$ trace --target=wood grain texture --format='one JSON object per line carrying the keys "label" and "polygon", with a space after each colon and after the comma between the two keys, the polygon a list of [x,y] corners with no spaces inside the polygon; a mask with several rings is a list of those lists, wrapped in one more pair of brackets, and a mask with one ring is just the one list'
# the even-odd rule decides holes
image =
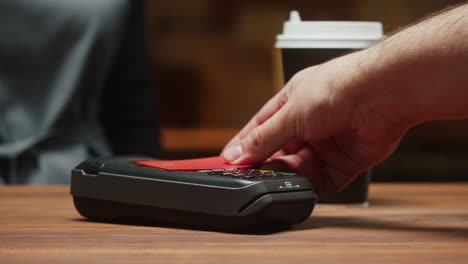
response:
{"label": "wood grain texture", "polygon": [[416,263],[468,263],[468,183],[451,184],[375,184],[371,186],[370,206],[319,205],[310,218],[303,224],[282,232],[265,235],[247,235],[157,227],[110,224],[85,221],[75,210],[67,186],[21,187],[0,187],[0,263],[210,263]]}

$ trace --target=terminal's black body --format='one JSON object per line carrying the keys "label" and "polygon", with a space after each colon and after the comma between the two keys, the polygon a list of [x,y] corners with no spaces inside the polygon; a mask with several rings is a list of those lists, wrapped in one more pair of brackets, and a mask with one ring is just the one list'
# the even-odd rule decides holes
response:
{"label": "terminal's black body", "polygon": [[183,225],[212,229],[226,229],[233,230],[294,225],[308,218],[314,207],[317,198],[307,178],[288,173],[245,169],[190,171],[169,171],[140,166],[134,161],[145,159],[141,157],[123,158],[110,158],[92,159],[85,161],[72,170],[71,189],[75,206],[81,215],[91,219],[103,221],[135,221],[146,220],[170,224]]}

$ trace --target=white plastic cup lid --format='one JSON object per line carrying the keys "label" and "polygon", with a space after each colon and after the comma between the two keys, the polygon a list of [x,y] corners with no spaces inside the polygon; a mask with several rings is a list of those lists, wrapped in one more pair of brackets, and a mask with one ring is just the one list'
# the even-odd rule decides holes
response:
{"label": "white plastic cup lid", "polygon": [[297,11],[291,11],[289,20],[284,23],[282,34],[278,35],[276,45],[277,48],[349,48],[354,49],[367,48],[380,40],[383,36],[383,27],[381,22],[337,21],[302,21]]}

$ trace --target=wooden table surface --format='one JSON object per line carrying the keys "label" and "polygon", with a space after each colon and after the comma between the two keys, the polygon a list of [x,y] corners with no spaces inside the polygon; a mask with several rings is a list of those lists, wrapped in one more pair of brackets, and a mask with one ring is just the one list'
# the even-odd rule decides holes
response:
{"label": "wooden table surface", "polygon": [[74,210],[68,186],[40,187],[0,187],[0,263],[219,263],[427,263],[468,263],[468,183],[440,184],[372,184],[370,206],[319,205],[309,219],[304,223],[288,230],[272,234],[254,235],[236,234],[144,226],[87,222]]}

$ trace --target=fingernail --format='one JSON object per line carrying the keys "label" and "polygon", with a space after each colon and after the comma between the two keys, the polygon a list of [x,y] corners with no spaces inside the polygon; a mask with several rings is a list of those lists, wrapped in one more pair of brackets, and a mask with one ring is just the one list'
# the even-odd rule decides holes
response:
{"label": "fingernail", "polygon": [[242,154],[242,148],[240,144],[233,146],[225,150],[223,154],[225,159],[230,162],[232,162],[238,159]]}
{"label": "fingernail", "polygon": [[226,144],[222,152],[224,156],[224,154],[225,150],[230,148],[232,146],[236,144],[240,141],[240,137],[239,136],[235,136],[235,137],[231,139],[228,143],[229,144]]}

